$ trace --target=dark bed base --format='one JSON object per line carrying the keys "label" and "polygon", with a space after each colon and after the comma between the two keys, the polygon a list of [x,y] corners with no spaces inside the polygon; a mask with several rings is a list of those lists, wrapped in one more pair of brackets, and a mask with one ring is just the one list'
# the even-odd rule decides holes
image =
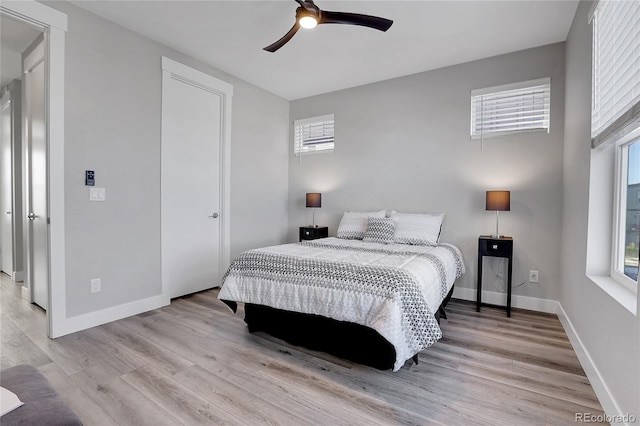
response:
{"label": "dark bed base", "polygon": [[[286,341],[291,344],[314,350],[325,352],[357,363],[383,370],[392,369],[394,365],[396,356],[394,347],[376,331],[368,327],[348,322],[340,321],[316,315],[298,313],[271,308],[266,306],[246,303],[245,308],[245,320],[251,333],[261,331]],[[453,287],[444,300],[435,316],[439,323],[441,317],[446,318],[444,308],[450,299],[453,291]],[[417,363],[416,356],[413,361]]]}

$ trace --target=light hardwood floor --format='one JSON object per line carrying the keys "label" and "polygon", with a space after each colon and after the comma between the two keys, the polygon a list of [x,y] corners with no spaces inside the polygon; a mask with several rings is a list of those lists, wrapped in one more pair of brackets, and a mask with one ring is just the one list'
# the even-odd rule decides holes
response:
{"label": "light hardwood floor", "polygon": [[575,413],[604,414],[556,316],[514,309],[509,320],[502,309],[486,308],[477,314],[472,303],[452,300],[447,310],[449,319],[442,322],[444,336],[438,343],[419,354],[419,365],[407,365],[398,372],[380,371],[292,346],[264,334],[248,334],[240,312],[235,316],[217,298],[216,289],[176,300],[164,308],[52,340],[46,337],[44,312],[26,301],[19,286],[3,277],[0,281],[1,368],[27,363],[37,366],[86,425],[261,424],[303,425],[308,424],[353,425],[403,424],[492,425],[575,425]]}

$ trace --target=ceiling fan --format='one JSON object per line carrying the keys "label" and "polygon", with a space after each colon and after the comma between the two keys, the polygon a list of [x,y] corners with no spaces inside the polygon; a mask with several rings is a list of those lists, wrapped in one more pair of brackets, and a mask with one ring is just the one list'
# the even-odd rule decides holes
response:
{"label": "ceiling fan", "polygon": [[296,9],[296,23],[281,39],[263,49],[270,52],[275,52],[287,43],[293,37],[300,27],[307,28],[313,28],[317,25],[322,24],[342,24],[363,26],[376,29],[382,31],[387,31],[394,22],[388,19],[368,15],[351,13],[328,11],[324,11],[317,7],[312,0],[294,0],[301,6]]}

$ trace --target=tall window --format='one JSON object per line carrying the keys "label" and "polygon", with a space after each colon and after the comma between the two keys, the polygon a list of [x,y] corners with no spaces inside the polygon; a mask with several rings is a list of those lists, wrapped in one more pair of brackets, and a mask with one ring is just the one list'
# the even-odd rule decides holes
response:
{"label": "tall window", "polygon": [[294,121],[294,151],[295,155],[319,152],[332,152],[334,148],[334,114],[327,115]]}
{"label": "tall window", "polygon": [[619,172],[618,179],[616,226],[616,231],[614,239],[617,243],[614,252],[613,272],[624,282],[633,286],[638,281],[640,242],[640,137],[637,137],[626,143],[620,143],[617,151]]}
{"label": "tall window", "polygon": [[598,3],[593,22],[593,76],[592,109],[592,138],[597,146],[622,128],[626,123],[640,116],[639,104],[640,100],[640,1],[602,1]]}
{"label": "tall window", "polygon": [[593,17],[593,38],[592,144],[594,148],[611,145],[616,146],[614,225],[611,275],[619,282],[637,291],[640,232],[640,1],[609,1],[601,0],[597,5]]}
{"label": "tall window", "polygon": [[477,139],[515,133],[541,130],[548,132],[550,123],[550,77],[541,79],[474,90],[471,93],[471,139]]}

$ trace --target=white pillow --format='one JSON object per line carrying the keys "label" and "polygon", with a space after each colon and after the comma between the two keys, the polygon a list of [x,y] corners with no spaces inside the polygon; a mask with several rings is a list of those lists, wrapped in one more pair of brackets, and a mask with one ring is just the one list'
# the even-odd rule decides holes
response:
{"label": "white pillow", "polygon": [[397,221],[396,229],[393,242],[402,244],[425,245],[437,245],[441,229],[444,214],[425,214],[399,213],[394,210],[389,217]]}
{"label": "white pillow", "polygon": [[3,387],[0,387],[0,417],[7,413],[25,404],[21,401],[20,401],[16,394],[7,389]]}
{"label": "white pillow", "polygon": [[366,231],[369,218],[385,218],[386,214],[386,210],[383,210],[375,212],[350,212],[348,211],[344,212],[337,231],[337,238],[348,239],[363,239],[364,235]]}

